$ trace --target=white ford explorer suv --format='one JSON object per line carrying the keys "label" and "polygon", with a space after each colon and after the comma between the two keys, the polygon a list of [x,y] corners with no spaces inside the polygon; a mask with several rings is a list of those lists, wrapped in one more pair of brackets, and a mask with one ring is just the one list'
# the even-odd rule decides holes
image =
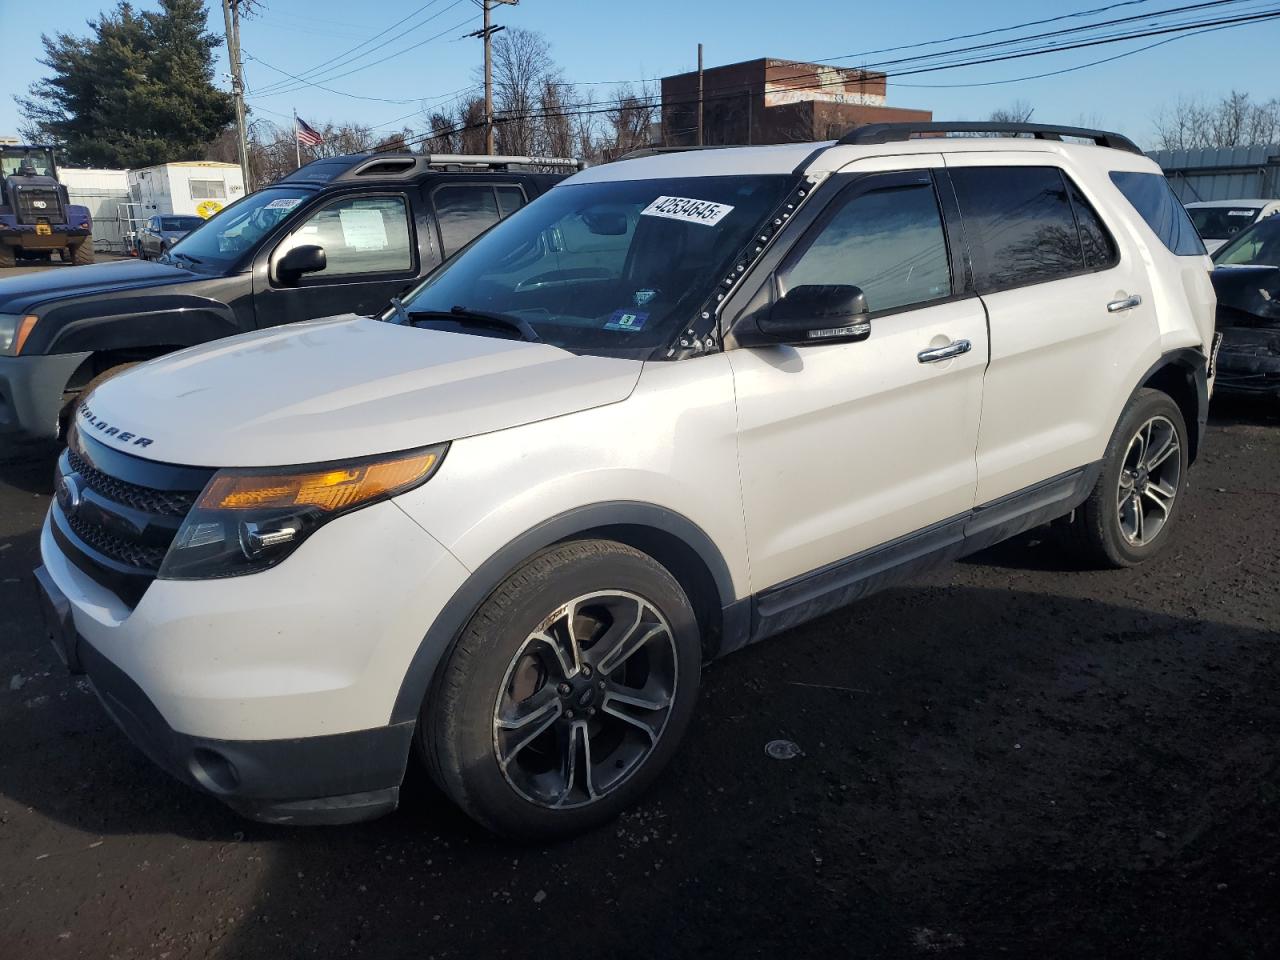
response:
{"label": "white ford explorer suv", "polygon": [[[660,153],[584,170],[494,227],[379,318],[343,316],[264,330],[167,355],[102,384],[86,399],[58,468],[56,497],[43,528],[38,580],[53,641],[72,670],[86,673],[115,721],[164,769],[254,818],[289,823],[354,821],[395,809],[407,763],[418,755],[448,796],[483,825],[511,836],[548,837],[599,824],[633,802],[670,759],[692,719],[702,663],[822,614],[909,574],[1053,520],[1084,557],[1118,568],[1144,561],[1168,543],[1207,415],[1215,304],[1204,247],[1157,166],[1120,135],[1070,128],[938,124],[861,127],[838,142]],[[348,242],[376,248],[379,226],[361,220]],[[945,137],[952,130],[1021,136]]]}

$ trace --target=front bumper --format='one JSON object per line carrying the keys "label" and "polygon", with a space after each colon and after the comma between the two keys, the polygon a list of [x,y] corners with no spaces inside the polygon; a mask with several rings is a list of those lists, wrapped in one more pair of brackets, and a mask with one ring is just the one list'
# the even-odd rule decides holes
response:
{"label": "front bumper", "polygon": [[37,251],[62,249],[74,243],[84,242],[91,237],[92,230],[64,225],[51,226],[49,234],[37,231],[36,225],[20,224],[0,228],[0,242],[19,249]]}
{"label": "front bumper", "polygon": [[1280,329],[1237,327],[1222,327],[1223,342],[1218,354],[1215,390],[1239,394],[1280,396]]}
{"label": "front bumper", "polygon": [[37,573],[48,630],[63,661],[86,674],[110,715],[154,762],[180,780],[214,796],[244,815],[276,823],[339,823],[370,818],[394,809],[407,761],[415,721],[391,723],[392,708],[408,667],[436,613],[467,575],[466,569],[390,501],[330,522],[276,568],[247,576],[207,581],[154,581],[132,609],[70,562],[53,539],[47,519],[41,538],[42,567]]}
{"label": "front bumper", "polygon": [[36,439],[52,439],[57,437],[65,389],[73,374],[91,354],[86,352],[63,354],[9,357],[0,357],[0,436],[11,435]]}

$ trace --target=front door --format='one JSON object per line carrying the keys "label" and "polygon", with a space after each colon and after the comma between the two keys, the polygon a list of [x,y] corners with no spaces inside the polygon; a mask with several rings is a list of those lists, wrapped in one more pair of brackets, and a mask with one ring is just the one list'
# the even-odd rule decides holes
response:
{"label": "front door", "polygon": [[[255,291],[255,307],[259,327],[346,313],[372,315],[385,309],[391,297],[403,292],[419,274],[419,255],[414,219],[408,196],[402,192],[381,192],[337,197],[315,210],[273,248],[269,256],[269,265]],[[326,251],[326,269],[298,277],[282,276],[278,268],[279,260],[294,246],[317,245]]]}
{"label": "front door", "polygon": [[775,273],[775,297],[804,284],[853,284],[863,289],[871,316],[871,336],[862,342],[730,350],[738,407],[740,468],[753,591],[757,592],[948,519],[962,516],[973,507],[976,475],[974,455],[988,347],[985,315],[980,301],[968,291],[955,244],[944,228],[934,170],[941,157],[902,158],[903,165],[921,168],[870,174],[854,179],[816,221]]}

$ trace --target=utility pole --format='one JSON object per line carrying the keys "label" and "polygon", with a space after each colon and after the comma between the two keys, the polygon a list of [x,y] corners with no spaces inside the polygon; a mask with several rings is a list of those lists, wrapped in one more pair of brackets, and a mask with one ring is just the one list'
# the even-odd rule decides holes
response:
{"label": "utility pole", "polygon": [[484,114],[486,151],[487,155],[495,155],[494,117],[493,104],[491,36],[505,28],[501,26],[494,26],[491,22],[491,12],[495,3],[515,6],[519,0],[481,0],[483,12],[483,25],[481,30],[466,35],[483,39],[485,103]]}
{"label": "utility pole", "polygon": [[698,43],[697,48],[698,99],[697,108],[697,145],[701,147],[704,143],[704,87],[703,64],[703,43]]}
{"label": "utility pole", "polygon": [[245,186],[246,194],[253,189],[249,167],[243,80],[238,29],[239,25],[238,6],[240,0],[222,0],[226,33],[228,57],[232,78],[232,90],[235,107],[239,161]]}

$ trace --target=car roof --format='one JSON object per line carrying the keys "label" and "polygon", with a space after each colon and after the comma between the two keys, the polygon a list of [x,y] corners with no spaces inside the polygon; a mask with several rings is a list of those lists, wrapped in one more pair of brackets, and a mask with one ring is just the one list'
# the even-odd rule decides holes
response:
{"label": "car roof", "polygon": [[932,136],[872,144],[851,144],[829,141],[764,146],[699,148],[679,150],[641,151],[631,157],[584,170],[563,181],[563,185],[611,181],[737,175],[800,174],[818,175],[834,172],[859,159],[875,157],[968,153],[1004,153],[1053,154],[1086,163],[1104,162],[1109,169],[1158,172],[1160,167],[1143,155],[1106,146],[1030,137],[949,137]]}
{"label": "car roof", "polygon": [[569,158],[391,153],[352,154],[318,159],[299,168],[272,185],[325,186],[337,182],[375,182],[416,180],[421,177],[446,173],[506,174],[564,174],[582,167],[581,161]]}
{"label": "car roof", "polygon": [[1249,198],[1245,199],[1237,199],[1202,201],[1189,202],[1184,205],[1188,208],[1210,208],[1250,206],[1263,207],[1270,204],[1280,203],[1277,199]]}

